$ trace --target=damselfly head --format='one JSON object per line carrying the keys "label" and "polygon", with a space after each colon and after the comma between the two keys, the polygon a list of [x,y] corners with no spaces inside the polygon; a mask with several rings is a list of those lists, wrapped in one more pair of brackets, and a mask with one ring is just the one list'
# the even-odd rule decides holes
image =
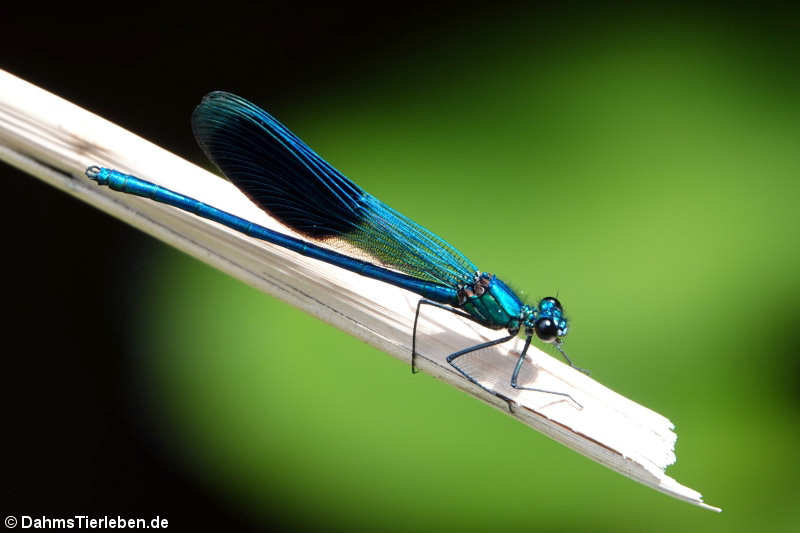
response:
{"label": "damselfly head", "polygon": [[563,314],[563,309],[559,301],[553,297],[548,297],[541,300],[536,309],[532,326],[528,324],[533,330],[539,339],[546,343],[559,343],[561,338],[567,334],[568,330],[568,323]]}

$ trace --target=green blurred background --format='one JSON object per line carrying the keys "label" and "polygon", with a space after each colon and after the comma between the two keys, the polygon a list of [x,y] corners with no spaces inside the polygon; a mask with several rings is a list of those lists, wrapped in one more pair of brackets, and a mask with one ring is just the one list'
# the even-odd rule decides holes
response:
{"label": "green blurred background", "polygon": [[[107,307],[125,317],[126,396],[160,461],[199,490],[241,528],[280,523],[299,529],[420,531],[520,529],[542,531],[753,531],[796,531],[800,527],[798,445],[798,309],[800,125],[797,25],[789,13],[647,10],[638,13],[509,7],[466,14],[444,13],[375,38],[375,50],[349,49],[355,67],[323,72],[274,89],[266,67],[250,85],[233,79],[208,88],[227,88],[263,105],[365,190],[449,240],[483,269],[496,273],[533,299],[557,292],[572,319],[567,352],[598,381],[671,419],[678,428],[677,463],[666,472],[725,510],[720,516],[672,499],[599,466],[466,395],[425,375],[411,376],[406,365],[313,318],[162,245],[135,237],[135,263],[118,282],[121,303]],[[185,122],[167,126],[189,138],[188,112],[202,94],[183,91]],[[164,122],[153,116],[146,136],[157,143]],[[207,166],[196,150],[187,155]]]}

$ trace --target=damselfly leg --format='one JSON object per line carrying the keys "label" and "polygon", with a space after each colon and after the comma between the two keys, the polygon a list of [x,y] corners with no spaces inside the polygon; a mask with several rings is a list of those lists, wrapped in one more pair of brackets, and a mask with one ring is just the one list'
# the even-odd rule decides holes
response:
{"label": "damselfly leg", "polygon": [[[482,389],[503,400],[508,404],[509,411],[513,413],[512,400],[504,395],[490,389],[483,385],[475,378],[456,364],[455,360],[464,355],[507,342],[515,338],[517,333],[513,332],[504,337],[469,347],[451,354],[446,357],[447,362],[468,380]],[[518,390],[525,390],[550,394],[566,397],[582,409],[582,405],[567,393],[560,392],[537,388],[520,386],[517,382],[519,374],[531,343],[532,335],[527,335],[525,344],[516,364],[510,380],[511,387]],[[475,322],[473,318],[468,314],[452,307],[426,299],[419,299],[414,322],[412,338],[412,353],[411,360],[412,374],[417,372],[415,367],[417,327],[422,304],[437,307]],[[559,349],[569,364],[575,368],[582,371],[582,369],[575,367],[563,351]]]}

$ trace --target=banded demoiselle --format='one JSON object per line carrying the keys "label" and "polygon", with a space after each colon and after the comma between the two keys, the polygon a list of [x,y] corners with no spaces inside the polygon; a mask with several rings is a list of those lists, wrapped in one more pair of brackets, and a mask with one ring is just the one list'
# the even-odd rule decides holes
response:
{"label": "banded demoiselle", "polygon": [[512,388],[565,396],[577,404],[569,394],[518,385],[518,376],[534,334],[542,341],[554,345],[570,365],[575,366],[560,346],[569,326],[562,307],[557,298],[545,297],[534,306],[526,304],[499,278],[481,271],[464,255],[444,240],[391,208],[363,190],[320,157],[291,131],[262,109],[242,98],[226,92],[216,91],[207,95],[193,112],[192,121],[193,134],[207,156],[246,196],[280,222],[303,236],[299,239],[261,226],[176,192],[115,170],[92,166],[85,171],[88,177],[114,190],[140,196],[170,205],[222,224],[249,236],[282,246],[298,253],[419,294],[412,334],[411,368],[415,370],[417,326],[422,305],[435,306],[494,330],[507,330],[507,336],[463,349],[447,356],[447,362],[469,381],[507,402],[511,411],[513,400],[486,387],[455,363],[463,355],[509,341],[524,329],[525,343],[511,377]]}

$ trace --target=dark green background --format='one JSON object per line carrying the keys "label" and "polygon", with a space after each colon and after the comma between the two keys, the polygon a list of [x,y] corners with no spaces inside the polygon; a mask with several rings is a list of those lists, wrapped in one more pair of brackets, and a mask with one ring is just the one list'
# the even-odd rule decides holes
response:
{"label": "dark green background", "polygon": [[[164,88],[170,98],[181,98],[183,123],[169,124],[157,116],[128,118],[149,139],[189,137],[188,112],[206,89],[230,89],[264,106],[364,189],[454,243],[483,269],[502,276],[531,300],[557,292],[572,320],[567,351],[600,382],[671,419],[678,426],[678,461],[667,473],[725,509],[720,516],[671,499],[597,465],[468,396],[425,375],[412,377],[404,364],[268,296],[263,295],[171,249],[132,236],[135,251],[121,249],[126,275],[112,275],[121,302],[105,307],[123,319],[125,393],[136,423],[161,461],[242,527],[281,523],[297,528],[420,531],[424,530],[649,531],[794,531],[798,526],[798,334],[798,200],[800,188],[798,45],[793,14],[782,12],[654,9],[635,13],[575,8],[557,10],[509,8],[472,13],[428,12],[364,30],[369,38],[360,43],[351,29],[329,32],[342,56],[308,60],[302,69],[289,51],[280,58],[297,69],[274,85],[269,62],[252,61],[252,79],[203,80],[204,90]],[[231,30],[225,47],[252,46],[259,37]],[[205,166],[196,148],[176,148]],[[169,499],[158,510],[170,517]],[[99,112],[104,104],[81,102]]]}

